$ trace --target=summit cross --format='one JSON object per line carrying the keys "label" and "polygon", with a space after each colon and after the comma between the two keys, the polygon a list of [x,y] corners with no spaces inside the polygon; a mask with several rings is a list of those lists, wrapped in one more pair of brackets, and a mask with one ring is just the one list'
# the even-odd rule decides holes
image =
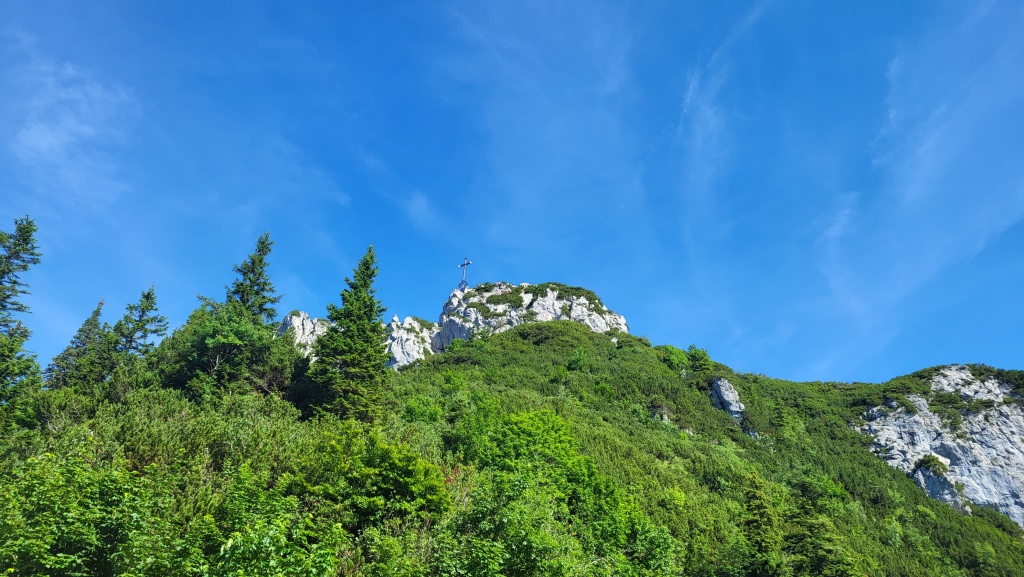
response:
{"label": "summit cross", "polygon": [[464,262],[458,266],[462,269],[462,279],[458,286],[460,290],[464,291],[468,288],[468,284],[466,281],[466,273],[469,265],[474,264],[468,258],[464,257]]}

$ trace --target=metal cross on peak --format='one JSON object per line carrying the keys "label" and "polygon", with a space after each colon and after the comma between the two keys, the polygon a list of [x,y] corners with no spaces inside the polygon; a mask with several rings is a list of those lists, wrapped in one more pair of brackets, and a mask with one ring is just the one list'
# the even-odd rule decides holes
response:
{"label": "metal cross on peak", "polygon": [[469,265],[474,264],[468,258],[464,257],[464,262],[458,266],[463,269],[462,272],[462,279],[458,286],[460,290],[464,291],[468,288],[468,284],[466,281],[466,273]]}

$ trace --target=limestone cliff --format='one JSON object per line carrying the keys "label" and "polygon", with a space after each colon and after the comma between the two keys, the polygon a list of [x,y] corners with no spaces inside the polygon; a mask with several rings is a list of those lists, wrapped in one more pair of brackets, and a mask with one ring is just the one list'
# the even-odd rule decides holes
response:
{"label": "limestone cliff", "polygon": [[431,348],[431,339],[439,330],[437,324],[412,317],[407,317],[401,322],[396,314],[388,325],[388,340],[387,349],[390,356],[388,367],[397,368],[426,357],[434,352]]}
{"label": "limestone cliff", "polygon": [[606,332],[610,330],[628,332],[625,318],[607,309],[595,294],[587,290],[553,283],[512,285],[508,283],[501,282],[483,284],[465,291],[457,289],[452,292],[442,311],[439,321],[440,328],[432,340],[432,350],[441,351],[456,339],[468,339],[477,334],[496,334],[525,323],[558,320],[569,320],[581,323],[596,332]]}
{"label": "limestone cliff", "polygon": [[[994,507],[1024,527],[1024,412],[1019,399],[1013,398],[1011,387],[994,379],[977,380],[967,367],[952,365],[941,370],[931,379],[931,393],[926,396],[912,394],[907,396],[912,408],[893,403],[887,406],[873,408],[864,415],[867,422],[860,430],[875,437],[874,451],[889,464],[907,473],[933,497],[948,503],[965,512],[970,511],[968,502]],[[937,400],[960,398],[962,413],[958,419],[949,419],[950,412],[937,409]]]}
{"label": "limestone cliff", "polygon": [[326,332],[330,323],[324,319],[311,318],[306,312],[296,311],[286,317],[282,322],[278,328],[278,335],[285,335],[289,329],[293,331],[293,336],[298,346],[307,356],[311,353],[313,344],[317,338]]}
{"label": "limestone cliff", "polygon": [[710,391],[713,406],[726,412],[738,423],[743,419],[745,407],[740,400],[739,394],[729,381],[720,377],[711,382]]}
{"label": "limestone cliff", "polygon": [[[598,332],[615,331],[628,332],[625,318],[608,310],[596,295],[588,290],[554,283],[513,285],[501,282],[484,284],[465,290],[457,289],[451,293],[441,312],[438,324],[407,316],[402,322],[396,314],[388,325],[387,349],[390,355],[389,366],[396,369],[432,354],[442,351],[455,339],[469,339],[477,335],[496,334],[525,323],[555,320],[569,320],[581,323]],[[298,312],[285,318],[279,329],[279,335],[292,328],[295,340],[308,355],[315,339],[326,331],[329,324],[327,320],[311,318],[305,312]]]}

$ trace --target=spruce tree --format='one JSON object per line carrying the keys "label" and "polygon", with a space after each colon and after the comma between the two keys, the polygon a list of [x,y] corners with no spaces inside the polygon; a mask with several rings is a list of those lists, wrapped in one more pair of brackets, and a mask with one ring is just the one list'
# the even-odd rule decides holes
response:
{"label": "spruce tree", "polygon": [[250,313],[254,319],[269,323],[276,319],[277,313],[273,305],[279,303],[282,297],[276,294],[274,286],[266,272],[268,264],[266,259],[270,252],[273,243],[270,239],[269,232],[264,232],[256,242],[255,252],[249,255],[241,265],[234,266],[234,270],[239,276],[227,290],[227,302],[240,302]]}
{"label": "spruce tree", "polygon": [[341,292],[341,306],[328,304],[328,316],[332,324],[326,333],[317,339],[313,348],[314,361],[309,374],[316,391],[316,396],[325,409],[338,415],[368,421],[372,419],[383,386],[387,378],[386,328],[381,320],[385,309],[377,298],[373,283],[378,270],[372,244],[356,266],[352,279],[344,278],[348,287]]}
{"label": "spruce tree", "polygon": [[13,314],[29,312],[29,307],[20,301],[20,296],[27,293],[27,286],[19,276],[39,261],[40,254],[34,237],[37,228],[33,220],[27,217],[14,220],[15,228],[13,232],[0,231],[0,403],[10,399],[18,385],[33,376],[38,376],[38,366],[33,355],[26,352],[23,346],[32,333]]}
{"label": "spruce tree", "polygon": [[45,386],[50,389],[55,389],[73,387],[83,392],[93,389],[98,384],[104,382],[109,376],[114,364],[114,349],[109,326],[101,323],[100,318],[104,304],[102,300],[76,332],[67,348],[55,357],[44,372]]}
{"label": "spruce tree", "polygon": [[162,337],[166,334],[167,322],[165,317],[157,313],[157,307],[155,289],[152,285],[148,290],[143,291],[138,302],[127,306],[125,314],[115,325],[113,330],[118,340],[116,348],[119,353],[130,355],[143,356],[149,353],[155,346],[150,339],[154,337]]}

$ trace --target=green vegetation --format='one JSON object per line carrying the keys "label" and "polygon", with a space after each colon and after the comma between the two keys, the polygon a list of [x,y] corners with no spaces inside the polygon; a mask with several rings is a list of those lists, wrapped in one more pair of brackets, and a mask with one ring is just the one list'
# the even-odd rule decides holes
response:
{"label": "green vegetation", "polygon": [[522,296],[522,291],[521,287],[513,287],[512,292],[495,294],[488,297],[485,302],[491,305],[499,305],[506,304],[513,308],[521,308],[524,304],[524,300]]}
{"label": "green vegetation", "polygon": [[605,308],[601,300],[594,292],[584,288],[565,285],[557,282],[547,282],[538,284],[526,286],[521,288],[522,292],[533,295],[535,297],[542,297],[546,295],[549,290],[557,292],[560,298],[567,299],[573,297],[578,297],[585,298],[589,303],[591,310],[600,311]]}
{"label": "green vegetation", "polygon": [[1024,396],[1024,370],[1011,370],[999,369],[982,364],[967,365],[967,367],[975,378],[984,381],[993,378],[1003,383],[1009,384],[1017,396]]}
{"label": "green vegetation", "polygon": [[313,356],[317,359],[310,368],[309,377],[311,394],[302,400],[312,406],[322,405],[324,409],[339,416],[372,421],[376,415],[378,400],[388,376],[386,346],[387,334],[381,319],[385,308],[377,298],[373,283],[378,271],[374,249],[371,244],[355,269],[352,279],[346,278],[347,287],[341,292],[342,306],[328,305],[328,315],[332,325],[313,345]]}
{"label": "green vegetation", "polygon": [[[313,365],[262,316],[275,295],[267,283],[244,299],[229,292],[224,302],[203,299],[186,322],[154,348],[162,327],[153,296],[129,307],[120,325],[106,326],[99,306],[42,377],[31,365],[5,384],[0,426],[0,571],[15,575],[255,575],[478,576],[581,575],[814,576],[1020,575],[1024,570],[1024,531],[1000,513],[980,507],[968,517],[926,496],[910,479],[869,452],[870,440],[853,429],[866,409],[927,392],[927,370],[879,385],[791,382],[734,372],[697,347],[652,346],[647,339],[628,334],[602,335],[569,321],[522,325],[497,335],[452,343],[446,351],[394,372],[383,370],[382,304],[375,297],[376,259],[369,249],[330,314],[337,328],[316,343]],[[710,404],[707,387],[718,376],[730,380],[747,406],[742,427]],[[918,463],[940,474],[942,462],[933,456]]]}
{"label": "green vegetation", "polygon": [[413,316],[412,318],[414,322],[418,325],[421,330],[432,330],[436,323],[427,320],[417,316]]}
{"label": "green vegetation", "polygon": [[466,308],[477,310],[481,314],[483,318],[487,319],[496,318],[504,316],[503,313],[496,312],[485,304],[480,302],[471,302],[466,304]]}
{"label": "green vegetation", "polygon": [[942,476],[948,473],[948,466],[939,459],[936,455],[928,454],[919,459],[915,464],[915,469],[921,468],[923,467],[929,469],[934,474],[938,476]]}
{"label": "green vegetation", "polygon": [[34,356],[24,349],[24,344],[32,334],[16,315],[29,313],[29,309],[19,298],[27,292],[27,286],[20,278],[32,265],[39,264],[40,256],[35,239],[36,225],[29,217],[14,220],[14,232],[0,231],[0,403],[9,403],[24,389],[29,389],[39,383],[39,367]]}
{"label": "green vegetation", "polygon": [[268,264],[266,259],[270,252],[273,244],[267,231],[257,241],[255,252],[249,255],[241,265],[235,265],[234,270],[238,276],[236,280],[227,290],[227,303],[237,302],[254,317],[267,322],[272,322],[276,320],[277,312],[272,306],[280,302],[282,297],[276,294],[274,287],[266,271]]}
{"label": "green vegetation", "polygon": [[[892,379],[884,386],[892,393],[886,398],[887,404],[901,406],[913,415],[917,412],[917,407],[907,398],[907,394],[914,394],[924,398],[930,411],[940,416],[944,425],[955,432],[961,428],[964,416],[993,408],[997,402],[990,399],[966,399],[957,394],[939,391],[933,392],[930,387],[930,381],[943,367],[930,367],[908,375]],[[995,378],[1014,387],[1019,387],[1024,380],[1022,371],[1006,371],[981,365],[967,365],[974,377],[980,380]],[[1017,394],[1024,389],[1016,389]]]}

